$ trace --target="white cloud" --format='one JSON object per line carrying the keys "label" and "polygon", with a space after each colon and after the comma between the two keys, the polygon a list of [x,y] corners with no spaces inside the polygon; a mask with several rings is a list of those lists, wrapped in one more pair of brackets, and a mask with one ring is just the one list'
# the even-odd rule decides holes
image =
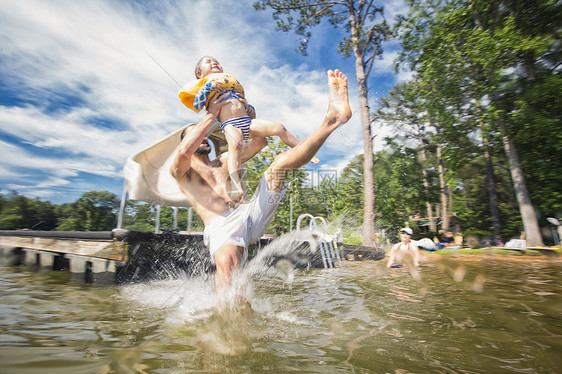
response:
{"label": "white cloud", "polygon": [[37,184],[36,187],[40,189],[56,186],[62,186],[66,185],[70,183],[68,180],[60,178],[48,178],[48,179]]}
{"label": "white cloud", "polygon": [[384,6],[385,17],[389,23],[394,23],[397,16],[401,14],[406,15],[409,9],[407,5],[404,0],[395,0],[391,1],[385,1]]}

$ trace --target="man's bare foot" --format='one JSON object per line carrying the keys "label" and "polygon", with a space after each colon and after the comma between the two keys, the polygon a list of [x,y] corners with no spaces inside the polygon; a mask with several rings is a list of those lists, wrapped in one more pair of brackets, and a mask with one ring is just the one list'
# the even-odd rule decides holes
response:
{"label": "man's bare foot", "polygon": [[320,160],[318,158],[314,157],[309,161],[314,164],[319,164]]}
{"label": "man's bare foot", "polygon": [[328,73],[329,95],[329,106],[326,118],[328,121],[328,125],[334,125],[339,126],[347,122],[351,118],[352,114],[348,99],[348,93],[347,76],[337,69],[335,71],[329,70]]}

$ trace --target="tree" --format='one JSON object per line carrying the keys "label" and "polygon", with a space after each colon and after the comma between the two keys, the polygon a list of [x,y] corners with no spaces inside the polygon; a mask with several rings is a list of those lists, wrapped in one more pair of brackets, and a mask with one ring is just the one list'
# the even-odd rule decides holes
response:
{"label": "tree", "polygon": [[382,108],[378,110],[377,117],[385,120],[393,126],[395,130],[403,129],[409,138],[415,139],[418,143],[418,153],[423,177],[422,182],[426,191],[424,200],[426,207],[426,216],[429,221],[430,229],[433,233],[437,231],[436,224],[433,214],[433,206],[430,197],[430,183],[427,168],[428,168],[427,161],[428,157],[426,148],[426,138],[428,127],[432,127],[428,117],[428,111],[423,98],[417,88],[416,82],[410,82],[398,84],[389,93],[387,97],[380,100]]}
{"label": "tree", "polygon": [[533,87],[525,91],[517,100],[518,110],[513,112],[510,116],[510,122],[516,130],[514,136],[518,149],[526,150],[521,155],[521,165],[525,173],[529,189],[533,194],[533,201],[545,216],[555,216],[562,211],[562,162],[562,134],[560,127],[562,108],[562,100],[560,100],[560,87],[562,87],[562,75],[545,72],[537,72]]}
{"label": "tree", "polygon": [[330,209],[328,219],[330,220],[343,218],[345,224],[354,227],[361,225],[361,220],[364,204],[363,202],[364,194],[362,193],[364,180],[363,174],[363,155],[359,155],[352,159],[349,163],[343,170],[339,177],[331,179],[325,179],[319,186],[318,192],[319,200],[328,204]]}
{"label": "tree", "polygon": [[155,218],[156,214],[152,205],[144,202],[132,200],[128,200],[126,210],[126,217],[124,221],[124,228],[131,230],[153,232],[155,228]]}
{"label": "tree", "polygon": [[377,212],[378,217],[382,217],[382,221],[379,225],[388,230],[394,230],[405,225],[411,215],[421,215],[426,207],[425,202],[427,198],[427,190],[422,182],[425,176],[421,173],[423,167],[418,156],[418,150],[397,144],[398,138],[386,138],[387,149],[375,154],[375,172],[378,176],[376,186],[378,199]]}
{"label": "tree", "polygon": [[29,205],[29,199],[23,196],[19,195],[16,191],[12,191],[8,196],[2,208],[2,213],[0,216],[0,229],[13,230],[27,228],[32,214]]}
{"label": "tree", "polygon": [[120,200],[115,194],[105,191],[90,191],[83,194],[76,202],[69,204],[65,204],[56,211],[62,216],[59,224],[56,230],[63,231],[109,231],[116,227],[117,219],[117,213],[119,208]]}
{"label": "tree", "polygon": [[[516,98],[535,84],[537,67],[553,59],[549,54],[557,48],[559,38],[555,35],[556,23],[559,19],[561,6],[559,2],[546,0],[529,1],[517,0],[452,0],[427,2],[409,1],[412,11],[408,17],[403,19],[401,37],[405,49],[400,61],[407,61],[418,73],[423,81],[433,88],[434,100],[458,92],[468,99],[467,103],[487,102],[487,113],[494,113],[487,125],[494,125],[497,133],[501,136],[511,172],[514,188],[527,238],[528,245],[543,245],[537,219],[514,140],[516,130],[510,116],[519,111]],[[521,83],[516,90],[510,89],[514,82]],[[555,71],[555,63],[550,70]]]}
{"label": "tree", "polygon": [[49,231],[55,229],[57,224],[57,217],[55,213],[55,207],[49,202],[43,202],[38,199],[30,200],[30,205],[32,212],[31,216],[31,220],[29,224],[29,229]]}
{"label": "tree", "polygon": [[2,211],[3,207],[7,200],[7,199],[1,192],[0,195],[0,211]]}
{"label": "tree", "polygon": [[[487,177],[482,171],[486,169],[487,159],[482,154],[455,170],[456,176],[459,180],[459,188],[455,189],[453,194],[454,208],[457,217],[463,221],[467,233],[474,233],[493,238],[493,220],[489,213],[490,209],[489,189]],[[499,218],[502,223],[501,234],[504,238],[518,237],[521,229],[521,221],[516,202],[513,198],[513,187],[510,181],[508,168],[495,168],[495,177],[500,217]],[[505,155],[499,149],[490,154],[492,164],[497,165],[506,163]]]}
{"label": "tree", "polygon": [[32,200],[24,196],[19,195],[16,191],[12,191],[6,198],[2,197],[0,207],[0,229],[21,229],[52,230],[56,227],[57,219],[54,206],[50,203],[41,201],[37,199]]}
{"label": "tree", "polygon": [[[270,7],[273,11],[273,19],[277,21],[277,29],[285,32],[292,31],[303,38],[298,49],[305,56],[308,43],[311,37],[311,29],[325,19],[335,27],[343,25],[347,34],[340,41],[338,45],[338,51],[346,57],[353,56],[355,60],[356,78],[358,83],[364,148],[364,202],[363,225],[363,243],[367,245],[373,245],[375,229],[375,214],[376,196],[374,188],[375,183],[373,169],[372,135],[367,80],[376,59],[382,56],[382,42],[391,36],[390,28],[383,17],[383,8],[373,5],[374,1],[360,0],[343,0],[337,1],[315,0],[259,0],[253,4],[257,10],[264,10]],[[297,19],[293,18],[293,14],[297,14]]]}

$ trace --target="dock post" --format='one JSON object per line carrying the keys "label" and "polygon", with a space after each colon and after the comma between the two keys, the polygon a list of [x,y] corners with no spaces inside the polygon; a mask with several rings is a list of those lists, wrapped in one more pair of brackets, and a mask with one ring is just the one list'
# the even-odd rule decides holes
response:
{"label": "dock post", "polygon": [[176,231],[178,226],[178,207],[172,207],[173,211],[173,230]]}
{"label": "dock post", "polygon": [[0,247],[0,264],[2,265],[15,266],[19,266],[25,264],[25,253],[23,249],[19,247]]}
{"label": "dock post", "polygon": [[122,197],[120,204],[120,208],[119,212],[117,225],[117,229],[122,229],[125,215],[126,204],[128,199],[128,187],[126,182],[123,188]]}
{"label": "dock post", "polygon": [[83,256],[71,254],[66,254],[65,257],[69,259],[69,265],[71,274],[71,279],[75,280],[86,281],[86,277],[89,260],[89,258]]}
{"label": "dock post", "polygon": [[156,220],[155,229],[154,233],[159,233],[160,229],[161,207],[160,205],[156,205]]}
{"label": "dock post", "polygon": [[115,282],[115,277],[116,267],[115,262],[107,259],[99,258],[90,258],[92,265],[92,269],[91,279],[93,284],[100,285],[104,285],[111,284]]}
{"label": "dock post", "polygon": [[54,267],[54,261],[55,257],[57,254],[56,253],[43,251],[38,251],[39,259],[39,266],[42,268],[48,269],[52,270]]}
{"label": "dock post", "polygon": [[24,262],[26,266],[32,267],[36,267],[39,263],[38,255],[37,250],[33,249],[24,248],[25,254],[25,258]]}
{"label": "dock post", "polygon": [[193,209],[194,208],[190,207],[188,209],[188,214],[187,229],[187,233],[189,234],[191,233],[192,221]]}

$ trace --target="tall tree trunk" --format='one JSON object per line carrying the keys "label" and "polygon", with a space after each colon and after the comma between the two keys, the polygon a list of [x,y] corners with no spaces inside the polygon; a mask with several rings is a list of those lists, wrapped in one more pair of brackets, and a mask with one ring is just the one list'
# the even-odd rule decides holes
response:
{"label": "tall tree trunk", "polygon": [[[497,122],[502,134],[503,143],[509,166],[522,219],[528,246],[542,246],[543,243],[535,211],[532,205],[523,173],[515,147],[508,135],[502,118],[500,117]],[[525,55],[525,67],[527,74],[527,82],[534,80],[534,72],[533,65],[529,58],[529,55]],[[478,23],[480,29],[482,29],[482,24]],[[491,29],[493,35],[495,29]]]}
{"label": "tall tree trunk", "polygon": [[[478,125],[483,141],[484,155],[485,159],[486,175],[490,208],[490,212],[492,220],[492,235],[494,241],[501,239],[501,223],[498,199],[492,160],[489,150],[490,146],[487,134],[485,133],[484,126],[484,122],[480,121]],[[478,99],[476,109],[479,117],[481,117],[483,110]]]}
{"label": "tall tree trunk", "polygon": [[[447,191],[448,210],[448,216],[451,217],[455,214],[453,200],[452,192],[452,188],[448,188]],[[450,222],[449,225],[451,225]]]}
{"label": "tall tree trunk", "polygon": [[499,211],[499,206],[496,186],[495,179],[491,157],[489,151],[489,143],[486,137],[484,137],[484,151],[486,167],[486,174],[491,215],[492,219],[492,232],[494,241],[501,240],[501,223]]}
{"label": "tall tree trunk", "polygon": [[516,195],[523,224],[527,246],[543,246],[542,236],[541,236],[536,213],[532,205],[526,184],[524,176],[514,144],[507,134],[505,125],[500,117],[498,124],[501,130],[505,152],[507,157]]}
{"label": "tall tree trunk", "polygon": [[[365,66],[363,60],[363,56],[358,49],[354,47],[356,74],[358,85],[360,104],[362,129],[363,131],[364,157],[363,165],[364,179],[364,200],[363,237],[363,245],[371,246],[374,244],[375,230],[375,209],[376,197],[374,185],[374,160],[372,148],[372,137],[370,115],[370,110],[368,102],[368,98],[367,77],[365,73]],[[352,35],[355,35],[355,21],[353,15],[351,17],[352,30]]]}
{"label": "tall tree trunk", "polygon": [[450,221],[448,205],[448,200],[447,187],[445,181],[445,174],[442,157],[442,148],[440,142],[437,145],[437,152],[438,170],[440,187],[441,209],[441,217],[442,222],[441,226],[443,230],[450,230]]}
{"label": "tall tree trunk", "polygon": [[426,202],[427,214],[429,222],[430,227],[430,231],[435,232],[437,231],[435,220],[433,215],[433,211],[431,203],[429,200],[429,181],[427,171],[425,167],[425,163],[427,159],[426,153],[425,152],[425,148],[422,136],[419,133],[418,140],[420,144],[419,156],[422,164],[423,186],[424,184],[426,195],[427,193]]}

